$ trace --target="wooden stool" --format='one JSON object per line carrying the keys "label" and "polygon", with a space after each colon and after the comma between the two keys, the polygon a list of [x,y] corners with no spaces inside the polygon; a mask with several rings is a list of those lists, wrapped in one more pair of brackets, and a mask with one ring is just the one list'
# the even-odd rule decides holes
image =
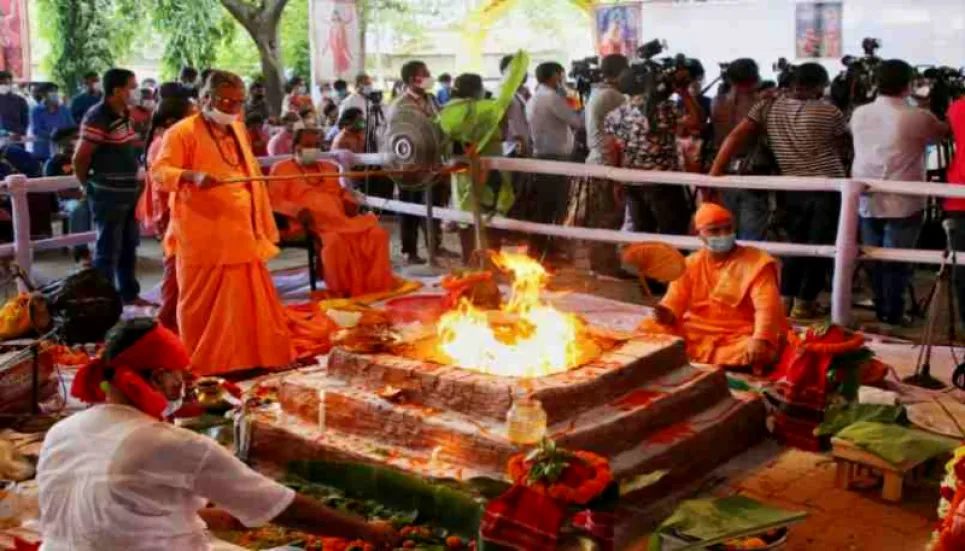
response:
{"label": "wooden stool", "polygon": [[832,452],[836,465],[836,486],[842,489],[849,489],[852,482],[862,471],[882,473],[884,480],[882,498],[887,501],[896,502],[901,501],[903,484],[906,475],[910,473],[917,475],[921,468],[928,459],[906,462],[900,465],[894,465],[871,453],[866,451],[850,442],[839,438],[832,438]]}

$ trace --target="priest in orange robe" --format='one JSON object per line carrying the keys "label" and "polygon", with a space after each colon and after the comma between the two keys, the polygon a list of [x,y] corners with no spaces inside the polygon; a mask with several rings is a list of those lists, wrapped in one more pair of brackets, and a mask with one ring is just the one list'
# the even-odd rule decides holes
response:
{"label": "priest in orange robe", "polygon": [[228,179],[261,177],[259,164],[252,152],[245,127],[239,118],[245,101],[245,87],[239,76],[215,70],[208,78],[202,98],[202,112],[180,121],[164,134],[161,149],[150,169],[154,183],[170,194],[171,218],[164,244],[167,254],[176,256],[179,289],[178,319],[181,338],[191,353],[193,370],[203,375],[259,368],[280,368],[290,365],[296,357],[298,340],[307,332],[314,335],[323,349],[334,326],[327,318],[304,320],[282,306],[265,263],[276,254],[278,235],[265,182],[257,179],[229,184]]}
{"label": "priest in orange robe", "polygon": [[322,138],[320,130],[313,128],[301,128],[295,131],[293,142],[293,158],[277,162],[271,169],[270,176],[283,176],[292,178],[274,181],[268,185],[273,210],[297,220],[321,238],[323,271],[327,290],[337,297],[351,297],[388,291],[398,286],[399,282],[392,274],[389,249],[389,234],[380,224],[374,214],[358,215],[359,201],[351,191],[341,187],[338,176],[320,176],[339,172],[337,164],[318,160]]}
{"label": "priest in orange robe", "polygon": [[665,297],[655,308],[653,318],[645,321],[640,330],[673,334],[684,338],[689,357],[696,362],[735,368],[752,368],[757,374],[776,361],[788,326],[779,291],[778,262],[761,249],[736,245],[732,214],[718,204],[704,203],[696,213],[695,225],[705,248],[687,257],[685,274],[671,284]]}

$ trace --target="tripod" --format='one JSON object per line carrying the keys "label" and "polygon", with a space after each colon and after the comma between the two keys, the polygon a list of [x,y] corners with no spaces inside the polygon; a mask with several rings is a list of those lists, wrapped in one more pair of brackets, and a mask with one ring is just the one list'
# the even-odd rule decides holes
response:
{"label": "tripod", "polygon": [[[948,244],[940,265],[938,274],[925,302],[927,313],[926,327],[921,338],[919,354],[914,375],[905,379],[904,382],[927,389],[943,389],[947,385],[931,376],[931,360],[937,322],[942,313],[944,300],[944,310],[947,315],[949,347],[954,347],[956,339],[956,310],[953,280],[954,269],[957,264],[957,254],[952,246],[951,231],[954,225],[953,221],[947,219],[943,224],[948,236]],[[952,266],[947,263],[950,257]]]}

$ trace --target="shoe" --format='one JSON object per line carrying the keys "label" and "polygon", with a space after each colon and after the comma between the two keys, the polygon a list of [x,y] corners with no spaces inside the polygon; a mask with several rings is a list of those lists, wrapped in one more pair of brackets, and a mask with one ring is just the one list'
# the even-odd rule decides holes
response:
{"label": "shoe", "polygon": [[819,318],[823,316],[816,301],[806,301],[799,299],[794,299],[793,307],[791,310],[790,317],[797,320],[811,320]]}
{"label": "shoe", "polygon": [[462,258],[461,254],[451,251],[443,247],[439,247],[436,251],[435,256],[442,258]]}
{"label": "shoe", "polygon": [[426,264],[426,260],[420,257],[416,254],[407,254],[405,257],[405,263],[408,265],[419,265]]}

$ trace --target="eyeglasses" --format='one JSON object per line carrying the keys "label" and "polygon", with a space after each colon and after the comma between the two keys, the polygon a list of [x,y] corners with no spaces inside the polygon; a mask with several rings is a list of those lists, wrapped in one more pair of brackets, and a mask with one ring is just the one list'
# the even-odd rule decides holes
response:
{"label": "eyeglasses", "polygon": [[212,95],[212,104],[220,111],[227,113],[231,113],[240,112],[244,105],[246,99],[232,99],[214,95]]}

